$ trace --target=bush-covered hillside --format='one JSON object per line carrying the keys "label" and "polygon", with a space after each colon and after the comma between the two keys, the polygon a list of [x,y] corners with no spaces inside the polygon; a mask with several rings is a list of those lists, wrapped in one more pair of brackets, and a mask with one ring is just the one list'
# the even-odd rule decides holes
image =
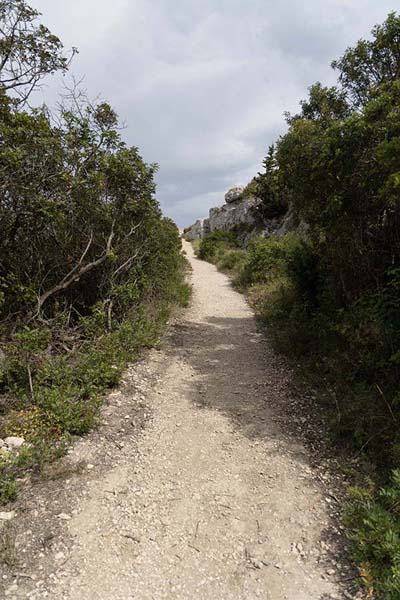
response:
{"label": "bush-covered hillside", "polygon": [[34,109],[29,106],[34,89],[44,75],[67,69],[69,64],[60,41],[40,23],[39,14],[22,0],[0,0],[0,19],[3,36],[0,42],[0,431],[0,437],[22,436],[26,441],[18,455],[0,448],[0,502],[12,500],[17,492],[16,479],[28,468],[36,468],[62,451],[70,435],[84,433],[95,423],[101,393],[108,387],[116,384],[127,361],[133,360],[139,349],[154,344],[173,304],[187,301],[188,290],[184,282],[185,265],[177,228],[170,220],[163,218],[155,197],[154,174],[157,166],[145,164],[136,147],[128,147],[121,138],[117,115],[107,103],[90,104],[81,92],[74,90],[63,99],[56,115],[46,108]]}
{"label": "bush-covered hillside", "polygon": [[303,224],[299,229],[280,238],[256,239],[251,242],[245,257],[230,244],[221,250],[221,240],[203,240],[199,254],[234,271],[236,283],[248,291],[260,315],[275,328],[280,348],[299,357],[309,366],[308,375],[323,383],[332,404],[331,419],[337,443],[351,445],[357,456],[368,457],[370,483],[365,491],[357,491],[348,522],[363,580],[376,598],[400,599],[399,471],[400,467],[400,17],[393,12],[383,24],[375,27],[370,40],[361,40],[332,65],[338,74],[338,86],[327,88],[318,83],[312,86],[297,115],[287,115],[288,131],[270,149],[265,162],[265,172],[256,176],[249,186],[262,200],[261,217],[267,219],[280,214],[289,207],[295,222]]}

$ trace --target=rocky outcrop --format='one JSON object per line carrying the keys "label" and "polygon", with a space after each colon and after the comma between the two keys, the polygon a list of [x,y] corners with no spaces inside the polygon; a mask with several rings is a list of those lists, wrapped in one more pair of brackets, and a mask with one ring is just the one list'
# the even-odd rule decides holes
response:
{"label": "rocky outcrop", "polygon": [[266,220],[262,222],[255,209],[260,204],[261,200],[254,196],[243,196],[243,187],[232,187],[225,195],[225,203],[220,207],[210,208],[208,219],[197,220],[193,225],[185,229],[183,234],[186,240],[191,241],[201,239],[211,232],[218,230],[228,230],[237,229],[237,239],[239,246],[245,248],[253,237],[260,236],[269,237],[273,235],[282,236],[294,229],[301,233],[307,230],[307,226],[303,223],[299,223],[290,207],[284,215]]}
{"label": "rocky outcrop", "polygon": [[245,224],[250,226],[254,226],[256,222],[256,218],[253,209],[258,205],[259,201],[256,197],[247,197],[246,198],[233,201],[231,200],[229,204],[224,204],[222,207],[210,209],[209,218],[209,227],[211,232],[215,230],[230,230],[236,226]]}
{"label": "rocky outcrop", "polygon": [[210,231],[209,226],[209,219],[198,219],[193,225],[185,229],[183,233],[184,236],[187,241],[193,241],[198,239],[202,239]]}
{"label": "rocky outcrop", "polygon": [[227,193],[225,195],[225,201],[228,205],[229,204],[233,202],[237,202],[241,200],[244,189],[243,187],[234,187],[229,189]]}
{"label": "rocky outcrop", "polygon": [[207,234],[216,230],[229,230],[239,225],[248,225],[251,229],[256,223],[254,208],[259,204],[260,200],[252,196],[247,197],[243,197],[243,187],[233,187],[225,195],[225,203],[223,206],[209,209],[209,219],[198,220],[191,226],[184,230],[184,237],[189,241],[203,238]]}

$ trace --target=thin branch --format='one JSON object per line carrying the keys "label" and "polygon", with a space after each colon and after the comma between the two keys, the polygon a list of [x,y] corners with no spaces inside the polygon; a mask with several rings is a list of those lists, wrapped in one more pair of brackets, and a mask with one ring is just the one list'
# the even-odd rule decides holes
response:
{"label": "thin branch", "polygon": [[391,415],[393,422],[396,423],[396,419],[394,414],[392,408],[386,398],[382,390],[378,384],[375,384],[378,391],[382,397]]}
{"label": "thin branch", "polygon": [[66,289],[73,283],[79,280],[83,275],[97,267],[106,261],[109,255],[111,249],[112,241],[114,237],[114,227],[113,227],[107,242],[106,250],[98,259],[78,268],[82,263],[92,242],[92,238],[86,248],[78,263],[61,282],[40,296],[38,297],[37,312],[35,316],[39,314],[44,304],[49,298],[57,293]]}
{"label": "thin branch", "polygon": [[130,257],[121,265],[118,268],[112,275],[113,279],[114,278],[123,270],[130,267],[132,262],[136,259],[139,254],[139,251],[137,251],[134,255]]}

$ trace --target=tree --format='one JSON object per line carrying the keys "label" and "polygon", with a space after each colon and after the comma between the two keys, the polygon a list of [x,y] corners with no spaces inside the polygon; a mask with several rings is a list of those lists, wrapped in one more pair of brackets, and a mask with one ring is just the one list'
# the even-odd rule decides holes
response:
{"label": "tree", "polygon": [[275,145],[270,145],[267,156],[263,162],[264,171],[256,175],[246,188],[244,193],[247,195],[253,195],[260,199],[261,203],[257,206],[256,211],[257,216],[262,222],[282,216],[287,210],[288,206],[288,200],[285,187],[280,177],[276,156]]}
{"label": "tree", "polygon": [[[38,22],[39,12],[32,8],[23,0],[0,0],[0,87],[5,91],[12,92],[15,101],[22,104],[26,102],[35,87],[44,76],[58,72],[66,72],[70,61],[63,53],[63,46],[59,38],[50,32],[45,26]],[[73,49],[73,54],[77,51]]]}
{"label": "tree", "polygon": [[[309,88],[309,96],[307,100],[301,102],[301,117],[312,120],[317,120],[321,123],[327,124],[334,119],[342,119],[350,114],[350,108],[346,100],[346,95],[344,91],[339,90],[335,87],[324,87],[318,82]],[[289,116],[288,123],[292,122]]]}
{"label": "tree", "polygon": [[53,315],[56,301],[60,310],[62,303],[87,311],[95,302],[109,298],[111,289],[125,280],[136,270],[143,267],[142,259],[150,250],[147,240],[150,226],[156,227],[161,215],[153,194],[155,165],[145,165],[136,148],[128,148],[120,138],[116,114],[107,103],[92,105],[81,98],[62,108],[57,125],[53,125],[45,111],[22,112],[4,109],[0,132],[3,143],[0,150],[0,222],[3,234],[0,240],[0,280],[5,294],[2,308],[3,316],[16,311],[22,316],[31,313]]}
{"label": "tree", "polygon": [[339,71],[339,82],[355,108],[360,108],[367,103],[376,88],[384,83],[390,82],[400,78],[400,17],[393,11],[383,24],[375,26],[372,31],[373,40],[360,40],[355,47],[347,49],[343,56],[332,63],[332,67]]}

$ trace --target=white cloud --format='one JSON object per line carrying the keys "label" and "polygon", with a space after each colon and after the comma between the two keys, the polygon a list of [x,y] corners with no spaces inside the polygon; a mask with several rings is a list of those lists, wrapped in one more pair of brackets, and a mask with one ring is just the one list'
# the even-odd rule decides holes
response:
{"label": "white cloud", "polygon": [[85,85],[90,96],[96,97],[99,93],[113,105],[127,125],[124,136],[128,142],[138,146],[147,161],[160,163],[158,196],[166,213],[184,225],[207,213],[209,207],[222,202],[223,194],[230,185],[246,182],[259,169],[267,148],[285,128],[282,112],[296,110],[299,100],[307,95],[307,86],[318,80],[331,84],[335,79],[329,63],[360,37],[366,37],[375,23],[383,20],[393,5],[387,0],[307,0],[211,0],[112,0],[71,0],[64,2],[49,0],[30,0],[44,15],[44,20],[68,47],[77,46],[80,51],[73,64],[73,72],[79,77],[85,74]]}

